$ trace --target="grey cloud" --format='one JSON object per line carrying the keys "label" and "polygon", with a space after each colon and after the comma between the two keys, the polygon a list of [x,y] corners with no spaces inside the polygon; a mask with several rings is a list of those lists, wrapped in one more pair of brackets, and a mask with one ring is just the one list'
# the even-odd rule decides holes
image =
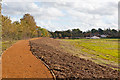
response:
{"label": "grey cloud", "polygon": [[118,4],[118,27],[120,30],[120,1]]}
{"label": "grey cloud", "polygon": [[[84,13],[92,14],[105,15],[113,15],[114,13],[117,9],[117,3],[113,3],[109,2],[111,3],[106,3],[100,4],[102,3],[96,4],[97,5],[93,7],[95,8],[93,9],[88,8],[90,7],[86,8],[88,7],[84,8],[76,8],[76,10],[77,10]],[[98,4],[99,6],[100,7],[96,7]],[[94,4],[94,3],[93,2],[93,4]],[[87,6],[87,5],[86,4],[86,6]]]}
{"label": "grey cloud", "polygon": [[[100,3],[92,2],[94,3],[80,2],[43,2],[44,7],[49,7],[47,6],[54,7],[61,9],[65,9],[70,10],[71,9],[79,11],[85,13],[91,14],[106,15],[110,15],[115,14],[113,13],[117,10],[118,6],[117,2],[104,2]],[[94,9],[90,9],[90,7],[86,4],[91,4],[91,7],[92,5]],[[78,3],[78,6],[76,7],[75,3]],[[93,6],[94,5],[96,6]],[[86,7],[83,7],[84,6]]]}
{"label": "grey cloud", "polygon": [[[21,16],[25,14],[25,13],[29,13],[34,16],[37,21],[43,21],[44,23],[42,26],[46,24],[47,24],[46,27],[47,28],[49,29],[54,27],[54,31],[56,29],[61,29],[61,27],[56,27],[59,26],[64,26],[65,21],[66,22],[70,22],[68,24],[72,26],[68,28],[74,28],[75,25],[79,27],[79,26],[83,26],[79,28],[83,29],[89,29],[85,27],[91,27],[95,26],[97,27],[103,25],[103,27],[105,27],[104,25],[110,26],[115,23],[111,21],[117,20],[116,19],[116,15],[115,17],[117,11],[117,7],[118,7],[116,2],[113,1],[115,0],[109,0],[112,2],[107,2],[97,1],[93,2],[89,0],[87,0],[83,2],[58,2],[60,1],[52,2],[39,2],[41,3],[36,5],[36,4],[32,2],[33,3],[27,2],[28,3],[23,2],[19,3],[21,2],[16,3],[14,2],[9,2],[5,3],[8,5],[3,5],[3,10],[2,12],[7,15],[17,15]],[[63,21],[63,24],[58,22],[57,26],[56,25],[53,25],[56,23],[45,23],[44,20],[49,21],[53,20],[57,21],[55,20],[59,19]],[[115,16],[111,19],[113,20],[109,20],[110,15],[111,16]],[[106,21],[108,20],[108,22],[106,22],[105,23],[103,17],[106,18]],[[67,26],[66,27],[62,27],[63,29],[67,29]],[[64,18],[62,19],[58,18],[60,17]],[[106,15],[107,16],[109,17],[107,19]],[[51,24],[50,25],[50,26],[47,25]],[[109,22],[110,24],[107,23]],[[99,24],[94,24],[97,23]],[[69,20],[68,18],[69,16]],[[40,24],[39,22],[38,24]],[[96,17],[97,16],[99,17]]]}
{"label": "grey cloud", "polygon": [[36,18],[47,19],[51,19],[49,18],[54,19],[59,16],[64,16],[64,15],[59,9],[52,7],[48,7],[50,6],[45,7],[41,6],[43,7],[37,7],[39,6],[34,3],[29,2],[25,3],[26,2],[22,3],[24,2],[7,2],[5,6],[5,4],[2,5],[4,6],[2,10],[2,11],[4,14],[15,15],[24,15],[25,13],[29,13],[36,17]]}

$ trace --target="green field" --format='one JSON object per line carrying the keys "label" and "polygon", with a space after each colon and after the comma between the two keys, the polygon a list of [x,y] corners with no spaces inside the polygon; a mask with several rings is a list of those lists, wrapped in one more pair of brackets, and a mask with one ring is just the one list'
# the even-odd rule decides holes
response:
{"label": "green field", "polygon": [[[72,53],[73,55],[86,58],[89,59],[90,59],[95,62],[97,63],[104,64],[109,64],[115,66],[119,65],[118,64],[118,39],[63,39],[61,40],[66,42],[63,42],[62,48],[66,48],[64,49]],[[66,44],[67,46],[64,45]]]}

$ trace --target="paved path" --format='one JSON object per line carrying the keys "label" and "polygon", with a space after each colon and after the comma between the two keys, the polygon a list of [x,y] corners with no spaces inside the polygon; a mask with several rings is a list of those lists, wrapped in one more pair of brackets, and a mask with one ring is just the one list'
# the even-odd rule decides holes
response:
{"label": "paved path", "polygon": [[27,40],[23,40],[19,41],[16,43],[11,47],[4,52],[2,56],[2,78],[53,78],[50,72],[44,64],[38,59],[33,55],[32,54],[30,50],[29,41]]}

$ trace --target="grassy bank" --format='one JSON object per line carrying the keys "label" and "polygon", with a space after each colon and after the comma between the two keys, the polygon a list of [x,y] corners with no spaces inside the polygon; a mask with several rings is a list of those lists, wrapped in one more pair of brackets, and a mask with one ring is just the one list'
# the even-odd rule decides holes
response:
{"label": "grassy bank", "polygon": [[2,52],[6,50],[8,48],[17,41],[15,40],[11,41],[3,41],[2,44]]}
{"label": "grassy bank", "polygon": [[[107,64],[105,65],[109,64],[112,65],[117,66],[118,62],[118,39],[63,39],[63,41],[67,42],[62,44],[64,44],[62,47],[62,48],[66,48],[64,49],[72,53],[76,56],[89,58],[90,59],[98,63],[103,64]],[[66,43],[67,45],[69,42],[70,46],[65,46]]]}

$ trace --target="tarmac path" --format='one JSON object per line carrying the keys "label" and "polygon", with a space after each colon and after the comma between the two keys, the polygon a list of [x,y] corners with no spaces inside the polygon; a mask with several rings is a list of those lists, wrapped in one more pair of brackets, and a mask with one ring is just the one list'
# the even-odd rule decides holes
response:
{"label": "tarmac path", "polygon": [[50,72],[46,66],[38,59],[31,53],[29,44],[29,40],[21,40],[19,41],[9,48],[2,54],[2,78],[53,78]]}

